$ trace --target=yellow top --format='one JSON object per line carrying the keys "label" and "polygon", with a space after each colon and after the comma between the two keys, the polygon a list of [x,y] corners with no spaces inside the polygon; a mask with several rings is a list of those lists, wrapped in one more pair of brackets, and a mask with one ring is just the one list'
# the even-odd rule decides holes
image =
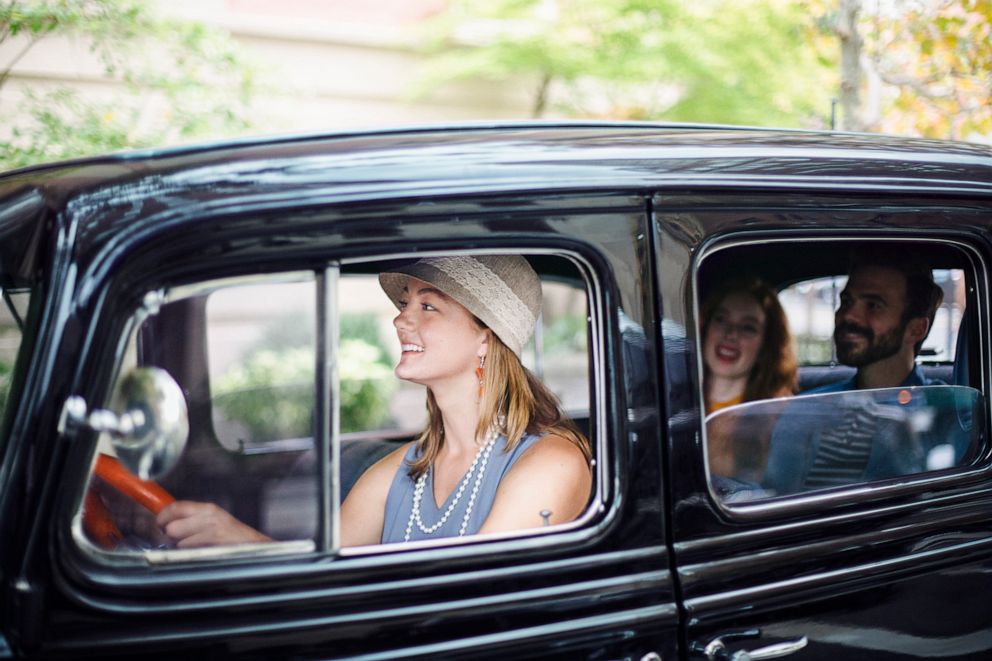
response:
{"label": "yellow top", "polygon": [[717,402],[708,402],[706,413],[709,414],[718,410],[738,404],[743,403],[743,392],[739,395],[729,399]]}

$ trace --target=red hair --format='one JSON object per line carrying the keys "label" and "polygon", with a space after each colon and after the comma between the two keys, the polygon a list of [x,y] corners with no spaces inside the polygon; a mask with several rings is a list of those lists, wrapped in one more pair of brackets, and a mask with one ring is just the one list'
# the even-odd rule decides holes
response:
{"label": "red hair", "polygon": [[754,299],[765,314],[765,327],[760,350],[745,387],[743,402],[795,394],[798,388],[798,364],[786,316],[775,291],[760,278],[748,276],[723,282],[708,294],[701,311],[701,337],[705,338],[710,323],[716,310],[726,297],[733,293],[742,293]]}

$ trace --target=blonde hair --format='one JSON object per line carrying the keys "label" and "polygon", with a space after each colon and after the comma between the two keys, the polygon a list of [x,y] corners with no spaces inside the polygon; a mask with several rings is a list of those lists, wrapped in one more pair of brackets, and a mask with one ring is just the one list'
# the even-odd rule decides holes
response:
{"label": "blonde hair", "polygon": [[[587,461],[591,459],[590,445],[573,421],[562,412],[558,398],[539,379],[523,366],[520,360],[491,330],[487,329],[488,347],[484,368],[481,412],[476,430],[476,439],[482,439],[492,426],[507,439],[506,452],[512,451],[527,434],[550,433],[568,439],[581,450]],[[428,389],[427,396],[428,424],[416,441],[419,457],[410,463],[409,474],[413,479],[419,478],[435,460],[444,443],[443,423],[440,409],[432,392]]]}

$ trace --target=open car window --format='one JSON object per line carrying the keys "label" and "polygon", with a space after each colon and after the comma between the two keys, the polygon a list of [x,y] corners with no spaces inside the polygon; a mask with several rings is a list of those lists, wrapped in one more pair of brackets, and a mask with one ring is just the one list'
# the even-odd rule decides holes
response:
{"label": "open car window", "polygon": [[[834,314],[839,304],[839,297],[847,281],[846,274],[801,280],[781,288],[778,295],[792,326],[799,367],[825,366],[838,362],[832,340],[834,326]],[[954,361],[958,334],[965,306],[967,287],[964,269],[933,269],[934,279],[945,294],[935,316],[933,328],[926,339],[920,353],[922,362],[949,364]]]}
{"label": "open car window", "polygon": [[[801,244],[786,240],[719,248],[704,256],[697,273],[701,402],[704,408],[705,465],[713,495],[726,505],[821,492],[841,492],[857,485],[911,481],[915,476],[953,474],[981,463],[988,454],[987,416],[981,333],[983,301],[984,264],[965,247],[952,243],[851,240],[825,240]],[[923,313],[909,314],[909,278],[895,268],[874,266],[893,254],[916,264],[916,309],[934,310],[931,322]],[[884,362],[899,378],[881,387],[862,387],[860,373]],[[917,343],[905,341],[911,320],[926,319],[926,337]],[[849,290],[848,268],[877,269]],[[731,399],[719,389],[729,383],[744,384]],[[845,298],[857,311],[840,314]],[[838,351],[838,342],[847,344],[846,352]]]}
{"label": "open car window", "polygon": [[[243,554],[337,550],[333,532],[341,505],[359,478],[373,463],[417,437],[426,422],[424,387],[397,379],[393,372],[401,350],[392,321],[398,312],[379,286],[377,274],[386,262],[361,262],[317,272],[298,272],[200,283],[175,289],[161,307],[136,314],[117,382],[136,367],[153,366],[166,370],[182,386],[189,408],[189,440],[177,465],[153,485],[177,500],[216,505],[268,539],[260,544],[239,543],[228,547],[178,549],[155,522],[155,512],[135,502],[101,476],[102,455],[114,455],[109,436],[100,438],[94,472],[76,518],[79,542],[110,562],[139,559],[154,562],[209,560]],[[588,435],[591,385],[589,285],[571,258],[544,254],[533,258],[542,281],[543,307],[535,334],[522,351],[522,362],[552,390],[583,433]],[[335,421],[322,432],[321,419]]]}

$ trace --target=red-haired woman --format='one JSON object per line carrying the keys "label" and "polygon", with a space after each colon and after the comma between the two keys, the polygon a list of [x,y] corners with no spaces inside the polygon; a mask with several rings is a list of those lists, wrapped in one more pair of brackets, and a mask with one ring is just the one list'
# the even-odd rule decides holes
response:
{"label": "red-haired woman", "polygon": [[[705,406],[707,415],[736,404],[793,395],[797,388],[797,362],[786,316],[774,290],[757,277],[743,277],[722,283],[709,293],[703,305],[701,317],[702,324]],[[760,477],[767,455],[767,438],[756,430],[741,429],[742,425],[730,424],[730,416],[723,416],[723,423],[719,417],[708,425],[708,452],[711,471],[719,475],[748,479]]]}

